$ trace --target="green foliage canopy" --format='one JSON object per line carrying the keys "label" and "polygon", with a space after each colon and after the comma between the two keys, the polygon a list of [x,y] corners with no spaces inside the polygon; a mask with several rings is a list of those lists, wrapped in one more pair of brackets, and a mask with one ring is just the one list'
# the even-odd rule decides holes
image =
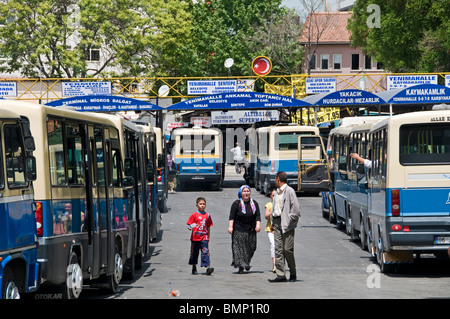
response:
{"label": "green foliage canopy", "polygon": [[[357,0],[353,9],[353,14],[348,26],[352,33],[352,45],[362,47],[364,53],[372,56],[387,69],[393,72],[441,72],[450,70],[450,2],[446,0]],[[370,4],[378,5],[380,10],[379,21],[381,27],[371,27],[367,22],[374,18],[373,11],[367,10]]]}

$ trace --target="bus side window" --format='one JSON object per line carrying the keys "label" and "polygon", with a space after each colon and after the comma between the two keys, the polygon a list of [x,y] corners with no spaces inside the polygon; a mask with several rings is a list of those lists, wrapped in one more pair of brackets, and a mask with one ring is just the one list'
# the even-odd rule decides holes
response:
{"label": "bus side window", "polygon": [[66,185],[65,160],[64,150],[63,145],[63,126],[61,121],[49,119],[47,123],[48,145],[49,149],[50,171],[51,183],[55,186],[59,186]]}
{"label": "bus side window", "polygon": [[28,184],[25,178],[25,154],[23,144],[22,132],[19,125],[5,125],[4,129],[5,149],[6,164],[7,178],[8,188],[24,187],[29,185]]}
{"label": "bus side window", "polygon": [[79,125],[75,123],[66,123],[66,136],[67,154],[68,176],[68,180],[69,184],[76,185],[84,185],[84,172],[81,139]]}

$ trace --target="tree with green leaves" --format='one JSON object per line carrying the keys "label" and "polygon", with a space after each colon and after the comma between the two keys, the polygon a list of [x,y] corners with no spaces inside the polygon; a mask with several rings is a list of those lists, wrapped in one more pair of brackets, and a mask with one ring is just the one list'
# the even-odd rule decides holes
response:
{"label": "tree with green leaves", "polygon": [[[353,15],[347,26],[352,33],[351,39],[352,45],[361,47],[364,53],[373,56],[377,61],[382,63],[386,69],[395,72],[438,72],[450,70],[450,2],[446,0],[400,0],[396,1],[386,0],[357,0],[353,8]],[[371,19],[379,19],[379,25],[373,24]],[[374,4],[380,16],[375,16]]]}
{"label": "tree with green leaves", "polygon": [[262,25],[255,27],[255,31],[253,35],[247,38],[249,47],[256,55],[262,55],[270,57],[273,65],[272,73],[285,74],[300,74],[305,53],[304,46],[300,43],[299,39],[302,33],[302,24],[299,16],[292,10],[286,10],[283,14],[273,15],[267,20],[263,21]]}
{"label": "tree with green leaves", "polygon": [[[139,0],[132,1],[122,0],[7,0],[0,8],[0,53],[9,59],[0,66],[2,72],[21,72],[23,76],[34,77],[56,78],[93,77],[108,74],[108,71],[120,67],[131,68],[130,62],[140,51],[145,44],[141,35],[145,21],[141,11],[145,3]],[[92,50],[99,50],[101,55],[97,62],[88,62]]]}
{"label": "tree with green leaves", "polygon": [[251,62],[258,54],[250,40],[257,30],[264,27],[264,23],[268,21],[274,16],[278,16],[284,13],[285,9],[281,7],[281,0],[215,0],[191,1],[192,23],[192,42],[185,49],[185,67],[179,71],[184,75],[199,76],[223,76],[228,75],[228,69],[224,67],[224,61],[228,58],[233,58],[234,64],[230,70],[233,75],[252,75]]}

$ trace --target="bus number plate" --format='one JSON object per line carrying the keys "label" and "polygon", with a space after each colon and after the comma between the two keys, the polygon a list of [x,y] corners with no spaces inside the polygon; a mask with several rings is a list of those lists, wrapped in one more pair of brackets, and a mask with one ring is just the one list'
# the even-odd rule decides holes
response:
{"label": "bus number plate", "polygon": [[450,244],[450,237],[436,236],[435,239],[435,244]]}

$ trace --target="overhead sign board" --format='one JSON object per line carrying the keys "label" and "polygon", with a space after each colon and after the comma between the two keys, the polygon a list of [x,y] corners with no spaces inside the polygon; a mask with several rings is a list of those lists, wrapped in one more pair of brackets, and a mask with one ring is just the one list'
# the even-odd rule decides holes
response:
{"label": "overhead sign board", "polygon": [[421,104],[444,103],[450,103],[450,88],[443,86],[439,85],[427,84],[422,85],[417,85],[401,89],[394,90],[381,92],[377,94],[382,98],[389,104]]}
{"label": "overhead sign board", "polygon": [[415,85],[424,84],[438,84],[438,75],[417,74],[419,75],[391,75],[387,76],[387,90],[397,89],[404,88]]}
{"label": "overhead sign board", "polygon": [[241,110],[243,111],[235,110],[230,111],[211,111],[211,123],[216,125],[227,124],[251,124],[256,122],[265,121],[279,121],[279,110]]}
{"label": "overhead sign board", "polygon": [[330,93],[326,93],[309,96],[301,100],[316,106],[353,106],[362,105],[385,104],[384,100],[378,96],[370,92],[362,90],[354,89],[350,89],[346,90],[342,90]]}
{"label": "overhead sign board", "polygon": [[306,93],[309,94],[328,93],[335,92],[336,90],[336,78],[334,77],[309,77],[305,79],[306,85]]}
{"label": "overhead sign board", "polygon": [[161,110],[164,108],[148,102],[120,96],[100,95],[92,95],[88,96],[75,97],[57,100],[47,103],[46,105],[57,107],[71,107],[78,111],[99,112],[129,111],[138,111]]}
{"label": "overhead sign board", "polygon": [[0,96],[17,96],[17,83],[15,82],[0,82]]}
{"label": "overhead sign board", "polygon": [[229,93],[210,95],[194,98],[174,104],[168,107],[167,110],[195,110],[202,109],[207,110],[216,109],[226,109],[269,108],[299,107],[310,106],[310,105],[300,100],[289,97],[272,94],[253,92],[236,92],[234,93]]}
{"label": "overhead sign board", "polygon": [[211,80],[189,81],[187,83],[187,95],[207,95],[223,93],[234,92],[242,92],[253,91],[254,85],[255,80],[242,80],[231,79],[227,80]]}
{"label": "overhead sign board", "polygon": [[69,97],[74,96],[97,95],[111,95],[111,82],[62,82],[62,96]]}

